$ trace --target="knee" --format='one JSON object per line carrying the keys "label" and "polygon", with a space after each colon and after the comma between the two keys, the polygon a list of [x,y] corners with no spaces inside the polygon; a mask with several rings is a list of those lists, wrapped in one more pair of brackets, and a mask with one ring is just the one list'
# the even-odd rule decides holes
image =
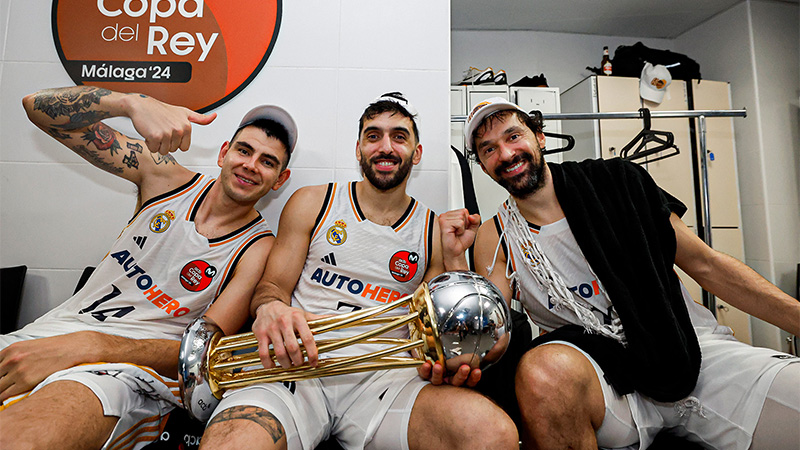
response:
{"label": "knee", "polygon": [[[511,418],[494,404],[494,416],[491,423],[492,427],[487,427],[489,436],[483,438],[488,441],[485,448],[494,449],[519,449],[520,437],[516,425]],[[482,426],[479,430],[484,429]]]}
{"label": "knee", "polygon": [[560,409],[569,408],[577,403],[584,403],[587,393],[596,381],[596,375],[590,361],[580,352],[568,346],[552,344],[535,348],[525,354],[521,360],[516,373],[515,382],[516,394],[522,409],[537,408],[541,410],[553,407]]}
{"label": "knee", "polygon": [[490,400],[482,395],[468,389],[449,386],[439,386],[424,389],[414,406],[409,423],[409,447],[414,448],[493,449],[519,449],[519,437],[515,424],[507,414]]}
{"label": "knee", "polygon": [[475,394],[475,398],[470,406],[470,410],[473,414],[461,416],[466,420],[457,424],[462,433],[465,433],[462,448],[509,449],[519,449],[519,435],[515,423],[501,408],[485,397]]}

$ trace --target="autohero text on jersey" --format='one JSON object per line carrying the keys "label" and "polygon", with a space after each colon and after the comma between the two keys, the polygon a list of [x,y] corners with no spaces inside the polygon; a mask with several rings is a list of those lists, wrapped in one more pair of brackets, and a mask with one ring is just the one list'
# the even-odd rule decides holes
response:
{"label": "autohero text on jersey", "polygon": [[403,294],[392,289],[375,284],[365,283],[360,280],[356,279],[330,271],[317,268],[311,276],[311,280],[328,287],[332,286],[340,290],[345,290],[351,294],[356,295],[383,303],[391,303],[401,298]]}
{"label": "autohero text on jersey", "polygon": [[190,312],[190,308],[182,307],[179,301],[166,294],[161,291],[144,269],[141,268],[127,250],[123,250],[109,255],[117,261],[126,273],[127,278],[137,277],[135,283],[147,300],[165,312],[165,313],[174,317],[180,317]]}

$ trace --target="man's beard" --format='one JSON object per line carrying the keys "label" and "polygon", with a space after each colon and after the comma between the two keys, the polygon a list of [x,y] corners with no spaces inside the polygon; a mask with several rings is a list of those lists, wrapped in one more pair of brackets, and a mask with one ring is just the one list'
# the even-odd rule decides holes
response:
{"label": "man's beard", "polygon": [[367,160],[362,153],[360,165],[366,179],[374,186],[378,189],[384,191],[389,190],[401,184],[409,174],[413,164],[411,158],[405,161],[395,155],[379,155],[372,158],[375,159],[389,160],[398,165],[397,170],[393,176],[375,171],[370,161]]}
{"label": "man's beard", "polygon": [[[524,198],[533,194],[542,188],[544,184],[544,163],[542,158],[537,164],[530,153],[520,153],[511,161],[498,166],[495,170],[495,180],[513,196],[517,198]],[[505,170],[519,163],[523,162],[527,163],[527,170],[511,178],[504,177]]]}

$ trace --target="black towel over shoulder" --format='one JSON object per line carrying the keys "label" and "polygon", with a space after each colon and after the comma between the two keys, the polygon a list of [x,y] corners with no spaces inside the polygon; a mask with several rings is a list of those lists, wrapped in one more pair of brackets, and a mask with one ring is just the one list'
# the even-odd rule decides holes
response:
{"label": "black towel over shoulder", "polygon": [[[592,338],[593,344],[584,349],[603,365],[615,365],[619,367],[602,367],[607,372],[626,373],[622,384],[629,384],[637,391],[658,401],[677,401],[689,395],[697,382],[701,360],[701,351],[681,293],[679,280],[673,268],[676,251],[676,237],[669,218],[672,211],[681,216],[686,210],[685,205],[658,187],[646,171],[637,165],[618,159],[590,160],[549,165],[556,194],[577,242],[593,270],[603,284],[622,322],[627,340],[627,349],[610,339],[598,336]],[[557,333],[545,339],[559,338]]]}

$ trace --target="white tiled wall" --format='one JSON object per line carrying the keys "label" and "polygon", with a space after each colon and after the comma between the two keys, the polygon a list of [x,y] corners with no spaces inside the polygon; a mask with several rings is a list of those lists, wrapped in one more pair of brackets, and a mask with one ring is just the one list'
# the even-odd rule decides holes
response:
{"label": "white tiled wall", "polygon": [[[385,91],[403,91],[419,110],[423,160],[412,174],[408,192],[435,210],[442,211],[447,206],[447,177],[449,118],[447,95],[450,78],[450,2],[411,0],[400,2],[377,2],[370,0],[309,0],[301,2],[284,1],[281,27],[273,52],[259,75],[237,97],[215,110],[220,116],[208,127],[195,127],[191,152],[175,155],[181,163],[195,170],[216,175],[215,155],[245,112],[259,103],[276,103],[290,111],[299,125],[299,143],[290,165],[292,177],[282,189],[257,204],[273,227],[277,227],[281,207],[297,187],[360,178],[354,155],[358,117],[366,104]],[[48,0],[0,0],[0,266],[29,265],[19,324],[27,323],[70,296],[84,266],[97,264],[132,213],[135,201],[133,186],[90,166],[29,123],[20,104],[22,96],[40,89],[73,84],[60,64],[52,38],[50,23],[52,2]],[[115,119],[109,123],[127,134],[135,134],[125,119]]]}

